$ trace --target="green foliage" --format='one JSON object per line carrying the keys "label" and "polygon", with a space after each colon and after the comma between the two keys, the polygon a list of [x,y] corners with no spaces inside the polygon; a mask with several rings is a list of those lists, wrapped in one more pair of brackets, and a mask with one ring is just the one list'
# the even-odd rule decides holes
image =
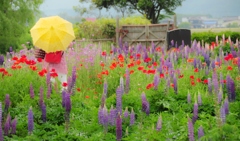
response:
{"label": "green foliage", "polygon": [[158,21],[162,19],[159,19],[162,17],[160,13],[163,11],[169,15],[173,15],[174,14],[174,10],[179,6],[181,6],[181,3],[185,0],[167,0],[169,1],[161,0],[156,1],[150,0],[152,1],[146,0],[138,0],[140,1],[132,0],[127,0],[129,1],[123,0],[117,0],[113,1],[105,0],[93,0],[93,3],[100,9],[105,8],[109,8],[117,5],[121,7],[121,6],[125,6],[130,7],[130,8],[140,12],[142,15],[146,15],[146,18],[150,20],[152,24],[153,23],[158,23]]}
{"label": "green foliage", "polygon": [[214,32],[208,31],[210,32],[201,32],[197,33],[199,32],[192,33],[191,38],[192,40],[196,40],[201,42],[202,40],[206,43],[216,42],[214,41],[216,41],[216,37],[218,36],[218,40],[220,41],[222,40],[222,36],[225,35],[225,39],[227,39],[229,36],[234,43],[237,40],[235,39],[240,39],[240,33],[238,32],[225,31],[221,32]]}
{"label": "green foliage", "polygon": [[37,16],[38,12],[38,8],[43,1],[43,0],[22,1],[14,1],[2,0],[0,3],[0,44],[1,48],[0,49],[0,53],[4,53],[9,50],[7,49],[11,46],[15,49],[19,48],[21,43],[29,41],[30,40],[24,40],[29,33],[28,32],[29,26],[31,26],[35,21],[35,17]]}

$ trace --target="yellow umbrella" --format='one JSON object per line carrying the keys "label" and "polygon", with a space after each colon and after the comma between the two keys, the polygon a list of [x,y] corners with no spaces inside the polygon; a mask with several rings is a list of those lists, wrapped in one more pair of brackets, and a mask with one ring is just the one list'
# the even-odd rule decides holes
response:
{"label": "yellow umbrella", "polygon": [[33,41],[33,45],[41,49],[42,49],[48,53],[50,52],[61,51],[65,50],[69,45],[75,38],[72,23],[69,22],[65,20],[58,16],[50,16],[52,17],[40,18],[34,26],[30,30]]}

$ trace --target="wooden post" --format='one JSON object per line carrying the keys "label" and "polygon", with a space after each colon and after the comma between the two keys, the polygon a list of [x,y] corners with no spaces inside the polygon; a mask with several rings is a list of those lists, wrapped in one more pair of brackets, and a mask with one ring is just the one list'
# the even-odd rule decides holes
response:
{"label": "wooden post", "polygon": [[119,35],[120,31],[119,26],[119,18],[117,16],[116,21],[116,43],[118,47],[119,41]]}
{"label": "wooden post", "polygon": [[174,18],[174,27],[172,28],[176,29],[177,27],[177,17],[175,13]]}

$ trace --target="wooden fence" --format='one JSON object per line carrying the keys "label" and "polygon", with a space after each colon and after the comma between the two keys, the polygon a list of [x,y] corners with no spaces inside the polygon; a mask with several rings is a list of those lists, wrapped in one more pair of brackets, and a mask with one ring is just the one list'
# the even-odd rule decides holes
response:
{"label": "wooden fence", "polygon": [[146,46],[153,42],[156,44],[154,45],[161,45],[165,43],[167,39],[167,32],[170,30],[174,29],[174,24],[173,24],[167,23],[169,24],[159,24],[141,25],[123,25],[119,31],[119,35],[122,39],[123,42],[127,42],[131,45],[135,45],[138,43],[140,43],[146,45]]}
{"label": "wooden fence", "polygon": [[139,43],[140,43],[147,46],[152,42],[156,43],[155,44],[155,45],[159,45],[166,44],[167,42],[167,32],[170,30],[175,29],[175,28],[174,24],[170,24],[170,22],[169,22],[166,24],[160,24],[140,25],[125,25],[119,26],[119,20],[117,17],[116,26],[116,37],[112,39],[94,39],[80,40],[76,40],[77,45],[78,44],[82,44],[80,45],[85,46],[88,44],[93,43],[100,43],[105,45],[105,44],[109,46],[113,43],[116,45],[118,45],[118,40],[120,36],[122,38],[122,42],[128,42],[130,46],[131,45],[135,45]]}

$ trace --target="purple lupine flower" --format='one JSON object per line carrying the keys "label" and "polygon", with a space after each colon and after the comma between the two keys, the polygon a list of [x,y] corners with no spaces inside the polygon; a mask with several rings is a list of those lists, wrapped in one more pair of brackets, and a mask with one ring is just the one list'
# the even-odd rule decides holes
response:
{"label": "purple lupine flower", "polygon": [[124,113],[124,118],[128,118],[129,114],[128,107],[126,107]]}
{"label": "purple lupine flower", "polygon": [[102,124],[103,126],[104,120],[104,111],[102,107],[100,105],[98,113],[98,118],[99,124]]}
{"label": "purple lupine flower", "polygon": [[[0,141],[4,141],[4,138],[2,129],[1,127],[0,129]],[[2,128],[2,125],[0,121],[0,125]]]}
{"label": "purple lupine flower", "polygon": [[9,133],[11,126],[11,118],[10,113],[8,113],[7,118],[5,122],[4,129],[4,135],[8,136],[9,134]]}
{"label": "purple lupine flower", "polygon": [[238,70],[240,70],[240,57],[239,55],[237,62]]}
{"label": "purple lupine flower", "polygon": [[66,113],[68,113],[69,114],[71,110],[71,102],[70,95],[71,94],[67,93],[65,95],[65,107]]}
{"label": "purple lupine flower", "polygon": [[105,79],[104,84],[104,88],[103,92],[106,96],[107,95],[108,87],[107,81]]}
{"label": "purple lupine flower", "polygon": [[41,115],[43,123],[44,122],[46,122],[46,118],[47,120],[46,115],[46,106],[44,102],[43,101],[41,108],[42,115]]}
{"label": "purple lupine flower", "polygon": [[[2,119],[2,103],[0,101],[0,123],[1,125]],[[0,127],[1,127],[2,126],[0,126]]]}
{"label": "purple lupine flower", "polygon": [[188,93],[187,97],[187,101],[190,105],[191,101],[191,96],[189,92]]}
{"label": "purple lupine flower", "polygon": [[208,91],[211,95],[212,91],[212,83],[211,78],[208,78]]}
{"label": "purple lupine flower", "polygon": [[117,113],[122,113],[122,88],[120,87],[119,86],[116,90],[116,107]]}
{"label": "purple lupine flower", "polygon": [[141,97],[142,101],[142,111],[146,113],[148,116],[150,112],[150,106],[148,101],[147,101],[145,93],[142,93]]}
{"label": "purple lupine flower", "polygon": [[221,106],[220,111],[220,115],[222,123],[223,125],[225,123],[226,119],[225,107],[223,106]]}
{"label": "purple lupine flower", "polygon": [[7,112],[10,106],[10,98],[9,94],[6,94],[5,99],[5,107],[4,111]]}
{"label": "purple lupine flower", "polygon": [[227,90],[228,98],[230,102],[235,100],[236,96],[235,88],[235,84],[234,81],[229,74],[228,74],[226,78],[226,82]]}
{"label": "purple lupine flower", "polygon": [[76,66],[73,66],[72,71],[72,88],[73,88],[76,82],[76,76],[77,78],[76,70]]}
{"label": "purple lupine flower", "polygon": [[214,87],[214,91],[216,95],[217,94],[219,89],[219,85],[218,78],[216,71],[213,71],[212,78],[212,82]]}
{"label": "purple lupine flower", "polygon": [[175,94],[178,94],[178,89],[177,85],[178,85],[176,76],[174,76],[173,81],[174,86],[174,90]]}
{"label": "purple lupine flower", "polygon": [[128,69],[126,69],[126,82],[125,93],[127,94],[129,92],[130,82],[130,73]]}
{"label": "purple lupine flower", "polygon": [[224,108],[226,116],[228,113],[229,115],[229,103],[228,98],[225,98],[224,103]]}
{"label": "purple lupine flower", "polygon": [[222,72],[220,72],[220,77],[219,75],[220,79],[219,77],[220,80],[219,80],[222,88],[224,88],[224,84]]}
{"label": "purple lupine flower", "polygon": [[32,134],[34,127],[34,123],[33,116],[32,107],[30,107],[28,114],[28,130],[29,134]]}
{"label": "purple lupine flower", "polygon": [[111,105],[111,107],[108,117],[109,115],[108,119],[110,120],[108,120],[110,125],[114,126],[115,125],[116,115],[117,117],[116,109],[113,108],[113,105]]}
{"label": "purple lupine flower", "polygon": [[13,52],[13,48],[11,47],[9,47],[9,51],[10,53]]}
{"label": "purple lupine flower", "polygon": [[41,108],[43,101],[43,87],[41,85],[39,92],[39,107]]}
{"label": "purple lupine flower", "polygon": [[194,105],[193,114],[192,123],[194,124],[196,121],[198,117],[198,105],[196,101],[195,101]]}
{"label": "purple lupine flower", "polygon": [[157,90],[158,88],[159,83],[160,81],[159,74],[157,72],[154,76],[154,82],[153,80],[154,89]]}
{"label": "purple lupine flower", "polygon": [[52,87],[53,86],[49,85],[46,87],[48,88],[47,91],[47,98],[49,99],[51,96],[52,91]]}
{"label": "purple lupine flower", "polygon": [[51,77],[50,72],[47,72],[46,78],[46,82],[47,86],[50,85],[51,85]]}
{"label": "purple lupine flower", "polygon": [[116,120],[116,135],[117,141],[121,141],[122,137],[122,120],[120,115],[122,114],[118,113]]}
{"label": "purple lupine flower", "polygon": [[62,107],[65,107],[65,100],[66,90],[63,90],[62,93]]}
{"label": "purple lupine flower", "polygon": [[33,100],[34,96],[34,90],[32,84],[30,84],[30,96]]}
{"label": "purple lupine flower", "polygon": [[197,68],[197,59],[195,57],[193,63],[194,68]]}
{"label": "purple lupine flower", "polygon": [[135,114],[133,108],[132,109],[130,115],[130,126],[132,126],[135,122]]}
{"label": "purple lupine flower", "polygon": [[72,91],[72,87],[71,89],[72,83],[72,77],[70,75],[67,80],[67,89],[68,91],[66,92],[71,93]]}
{"label": "purple lupine flower", "polygon": [[152,40],[151,47],[151,53],[154,54],[155,49],[155,45],[153,41]]}
{"label": "purple lupine flower", "polygon": [[17,122],[16,116],[12,121],[11,128],[11,134],[16,134],[16,130]]}
{"label": "purple lupine flower", "polygon": [[106,99],[106,94],[103,93],[101,99],[101,106],[103,109]]}
{"label": "purple lupine flower", "polygon": [[194,131],[193,124],[191,118],[188,117],[188,135],[189,141],[194,141]]}
{"label": "purple lupine flower", "polygon": [[122,96],[124,93],[124,81],[123,77],[120,77],[120,87],[122,92]]}
{"label": "purple lupine flower", "polygon": [[158,131],[160,131],[162,128],[162,116],[160,115],[157,122],[156,129]]}
{"label": "purple lupine flower", "polygon": [[223,95],[223,91],[221,86],[220,89],[218,93],[218,104],[220,104],[222,100]]}
{"label": "purple lupine flower", "polygon": [[171,47],[174,47],[174,40],[171,40]]}
{"label": "purple lupine flower", "polygon": [[106,105],[104,105],[103,112],[103,126],[106,128],[108,125],[108,111]]}
{"label": "purple lupine flower", "polygon": [[198,91],[198,105],[201,106],[202,104],[202,100],[201,95]]}
{"label": "purple lupine flower", "polygon": [[4,61],[4,56],[2,55],[0,55],[0,66],[3,65]]}
{"label": "purple lupine flower", "polygon": [[119,44],[119,48],[122,49],[123,48],[122,37],[119,37],[118,44]]}
{"label": "purple lupine flower", "polygon": [[200,126],[198,130],[198,139],[199,139],[204,136],[204,131],[202,126]]}

